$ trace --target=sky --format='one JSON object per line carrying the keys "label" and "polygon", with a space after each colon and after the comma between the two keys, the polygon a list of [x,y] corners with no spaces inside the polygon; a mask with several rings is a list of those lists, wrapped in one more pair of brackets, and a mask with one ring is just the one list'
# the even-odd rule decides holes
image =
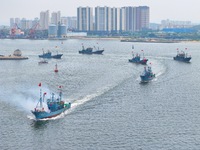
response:
{"label": "sky", "polygon": [[0,25],[9,25],[10,18],[21,18],[19,19],[25,18],[28,20],[32,20],[37,17],[39,18],[40,12],[43,11],[49,10],[51,15],[52,12],[61,11],[61,16],[76,16],[77,8],[81,6],[84,7],[88,6],[93,8],[93,9],[97,6],[119,7],[130,6],[146,6],[150,7],[150,23],[159,23],[163,20],[170,19],[168,20],[183,21],[190,21],[193,23],[200,23],[200,0],[1,0],[0,5]]}

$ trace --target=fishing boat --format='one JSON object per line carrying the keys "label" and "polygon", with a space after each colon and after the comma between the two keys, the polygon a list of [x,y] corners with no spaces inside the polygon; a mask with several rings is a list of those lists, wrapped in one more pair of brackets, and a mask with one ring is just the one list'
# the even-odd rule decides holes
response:
{"label": "fishing boat", "polygon": [[146,65],[146,64],[148,60],[149,59],[146,59],[143,55],[143,59],[142,60],[139,54],[135,54],[137,55],[135,57],[133,53],[132,56],[133,54],[133,58],[128,60],[130,61],[128,62],[134,63]]}
{"label": "fishing boat", "polygon": [[93,48],[89,47],[85,49],[84,46],[82,46],[82,50],[79,51],[80,54],[93,54]]}
{"label": "fishing boat", "polygon": [[174,60],[185,62],[190,62],[190,61],[192,57],[191,56],[187,56],[189,55],[183,51],[180,52],[180,54],[178,50],[177,53],[177,54],[174,58],[173,56]]}
{"label": "fishing boat", "polygon": [[[48,118],[51,118],[57,116],[67,110],[67,109],[71,108],[71,103],[65,103],[62,99],[62,93],[61,86],[59,86],[59,97],[57,98],[55,98],[55,94],[53,92],[50,99],[45,100],[45,97],[46,93],[43,93],[42,95],[42,91],[40,88],[40,97],[39,101],[36,106],[35,109],[30,112],[32,112],[36,119],[37,120]],[[48,108],[48,110],[45,110],[43,104],[46,100],[46,104]],[[41,83],[38,85],[41,86]]]}
{"label": "fishing boat", "polygon": [[93,54],[102,54],[104,51],[104,49],[99,49],[99,47],[97,48],[94,46],[95,51],[94,49]]}
{"label": "fishing boat", "polygon": [[145,65],[143,73],[140,75],[141,81],[142,82],[148,82],[152,80],[154,77],[155,79],[155,75],[152,71],[151,67],[149,66],[146,67]]}
{"label": "fishing boat", "polygon": [[43,50],[43,54],[38,56],[41,58],[50,58],[61,59],[61,58],[63,54],[59,54],[57,53],[56,55],[52,55],[52,54],[49,50],[45,53]]}
{"label": "fishing boat", "polygon": [[[89,47],[85,49],[83,45],[82,47],[82,50],[79,51],[80,54],[102,54],[104,50],[105,49],[99,49],[99,48],[94,51],[93,52],[93,48],[91,47]],[[95,48],[95,47],[94,46],[94,48]]]}

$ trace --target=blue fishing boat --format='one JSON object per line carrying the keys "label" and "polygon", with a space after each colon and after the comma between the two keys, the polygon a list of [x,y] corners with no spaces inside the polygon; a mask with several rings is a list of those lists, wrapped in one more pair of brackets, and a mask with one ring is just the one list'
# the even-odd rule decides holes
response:
{"label": "blue fishing boat", "polygon": [[[55,98],[55,94],[53,92],[51,98],[46,100],[46,103],[48,107],[48,110],[45,110],[43,104],[45,101],[45,97],[46,93],[43,93],[42,95],[42,91],[40,88],[40,97],[39,101],[36,106],[34,110],[31,111],[34,115],[36,119],[37,120],[41,119],[50,118],[57,116],[65,111],[71,107],[71,103],[66,103],[63,101],[62,100],[62,91],[60,86],[59,88],[60,92],[59,93],[59,97],[57,98]],[[38,85],[41,86],[41,84]]]}
{"label": "blue fishing boat", "polygon": [[43,54],[38,56],[41,58],[50,58],[61,59],[61,58],[63,54],[58,54],[58,53],[55,55],[51,55],[53,54],[49,51],[46,52],[46,54],[43,50]]}
{"label": "blue fishing boat", "polygon": [[146,67],[148,68],[144,67],[144,71],[143,72],[140,76],[141,80],[141,82],[148,82],[154,78],[155,78],[155,75],[152,71],[151,67],[149,66]]}
{"label": "blue fishing boat", "polygon": [[99,47],[97,48],[94,46],[95,51],[94,49],[93,54],[102,54],[104,51],[104,49],[99,49]]}
{"label": "blue fishing boat", "polygon": [[102,54],[104,50],[102,49],[103,50],[99,49],[95,50],[94,52],[92,47],[89,47],[85,49],[83,45],[82,47],[82,50],[79,51],[80,54]]}
{"label": "blue fishing boat", "polygon": [[128,62],[134,63],[146,65],[146,64],[148,60],[149,59],[146,59],[143,55],[143,59],[142,60],[139,54],[135,54],[137,55],[135,57],[133,53],[133,58],[128,60],[130,61]]}
{"label": "blue fishing boat", "polygon": [[93,54],[102,54],[104,50],[98,50],[100,49],[93,51]]}
{"label": "blue fishing boat", "polygon": [[93,54],[93,48],[89,47],[85,49],[84,46],[82,46],[82,50],[79,51],[80,54]]}
{"label": "blue fishing boat", "polygon": [[178,50],[177,53],[177,54],[174,58],[173,56],[174,60],[185,62],[190,62],[191,58],[191,56],[187,56],[189,55],[183,51],[180,52],[180,54]]}

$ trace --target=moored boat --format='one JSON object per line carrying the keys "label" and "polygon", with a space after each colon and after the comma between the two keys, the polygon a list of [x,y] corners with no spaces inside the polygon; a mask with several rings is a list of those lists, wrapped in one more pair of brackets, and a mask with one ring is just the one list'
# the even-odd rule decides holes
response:
{"label": "moored boat", "polygon": [[152,71],[151,67],[149,66],[146,67],[145,65],[143,73],[140,75],[141,81],[142,82],[148,82],[152,80],[154,77],[155,79],[155,75]]}
{"label": "moored boat", "polygon": [[[65,111],[71,107],[71,103],[65,103],[62,99],[62,93],[61,86],[59,86],[59,97],[57,98],[55,98],[55,94],[53,92],[51,98],[46,100],[45,99],[46,92],[42,94],[42,90],[40,88],[40,97],[39,101],[36,106],[34,110],[31,111],[34,115],[36,119],[37,120],[41,119],[50,118],[57,116]],[[46,101],[47,107],[48,105],[48,110],[45,110],[43,104]],[[41,86],[41,83],[38,85]]]}

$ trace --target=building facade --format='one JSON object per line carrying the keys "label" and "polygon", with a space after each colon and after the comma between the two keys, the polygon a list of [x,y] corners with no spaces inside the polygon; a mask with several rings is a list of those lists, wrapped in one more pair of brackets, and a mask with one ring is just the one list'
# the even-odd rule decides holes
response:
{"label": "building facade", "polygon": [[26,20],[25,18],[22,18],[20,25],[21,29],[23,30],[30,29],[32,26],[32,22],[34,21],[30,20]]}
{"label": "building facade", "polygon": [[62,17],[61,20],[61,24],[65,24],[68,31],[73,31],[77,30],[77,17]]}
{"label": "building facade", "polygon": [[129,7],[125,7],[121,8],[121,31],[126,31],[130,32],[141,31],[149,28],[149,7],[145,6],[134,7],[130,6]]}
{"label": "building facade", "polygon": [[136,26],[136,31],[138,31],[145,30],[149,28],[149,22],[150,20],[149,15],[150,17],[149,12],[149,7],[145,6],[140,6],[136,8],[136,23],[137,21]]}
{"label": "building facade", "polygon": [[15,22],[14,18],[10,18],[10,27],[12,28],[14,26]]}
{"label": "building facade", "polygon": [[120,12],[120,8],[112,8],[111,11],[111,31],[114,32],[119,32],[120,30],[120,20],[121,16]]}
{"label": "building facade", "polygon": [[44,30],[48,29],[49,23],[49,10],[45,11],[40,12],[40,22],[39,25],[40,23],[40,27],[43,31]]}
{"label": "building facade", "polygon": [[19,28],[21,26],[21,22],[20,18],[10,18],[10,26],[11,28],[15,26],[16,24]]}
{"label": "building facade", "polygon": [[61,12],[59,11],[57,12],[52,12],[51,17],[51,24],[56,24],[54,25],[58,26],[58,23],[61,22]]}
{"label": "building facade", "polygon": [[91,7],[80,7],[78,8],[77,9],[77,30],[80,31],[93,31],[93,11]]}
{"label": "building facade", "polygon": [[[145,6],[143,6],[135,7],[131,6],[119,8],[113,8],[105,6],[106,7],[101,7],[97,6],[96,8],[95,6],[95,12],[94,21],[95,19],[94,26],[94,31],[99,32],[130,32],[141,31],[149,28],[149,7]],[[79,7],[77,12],[78,20],[77,25],[78,23],[78,30],[81,31],[89,31],[87,30],[83,30],[84,24],[86,25],[87,15],[86,16],[87,13],[86,8]]]}
{"label": "building facade", "polygon": [[99,7],[95,7],[95,31],[107,31],[111,30],[111,22],[108,21],[111,20],[111,10],[110,8],[105,6],[106,7],[101,7],[97,6]]}

